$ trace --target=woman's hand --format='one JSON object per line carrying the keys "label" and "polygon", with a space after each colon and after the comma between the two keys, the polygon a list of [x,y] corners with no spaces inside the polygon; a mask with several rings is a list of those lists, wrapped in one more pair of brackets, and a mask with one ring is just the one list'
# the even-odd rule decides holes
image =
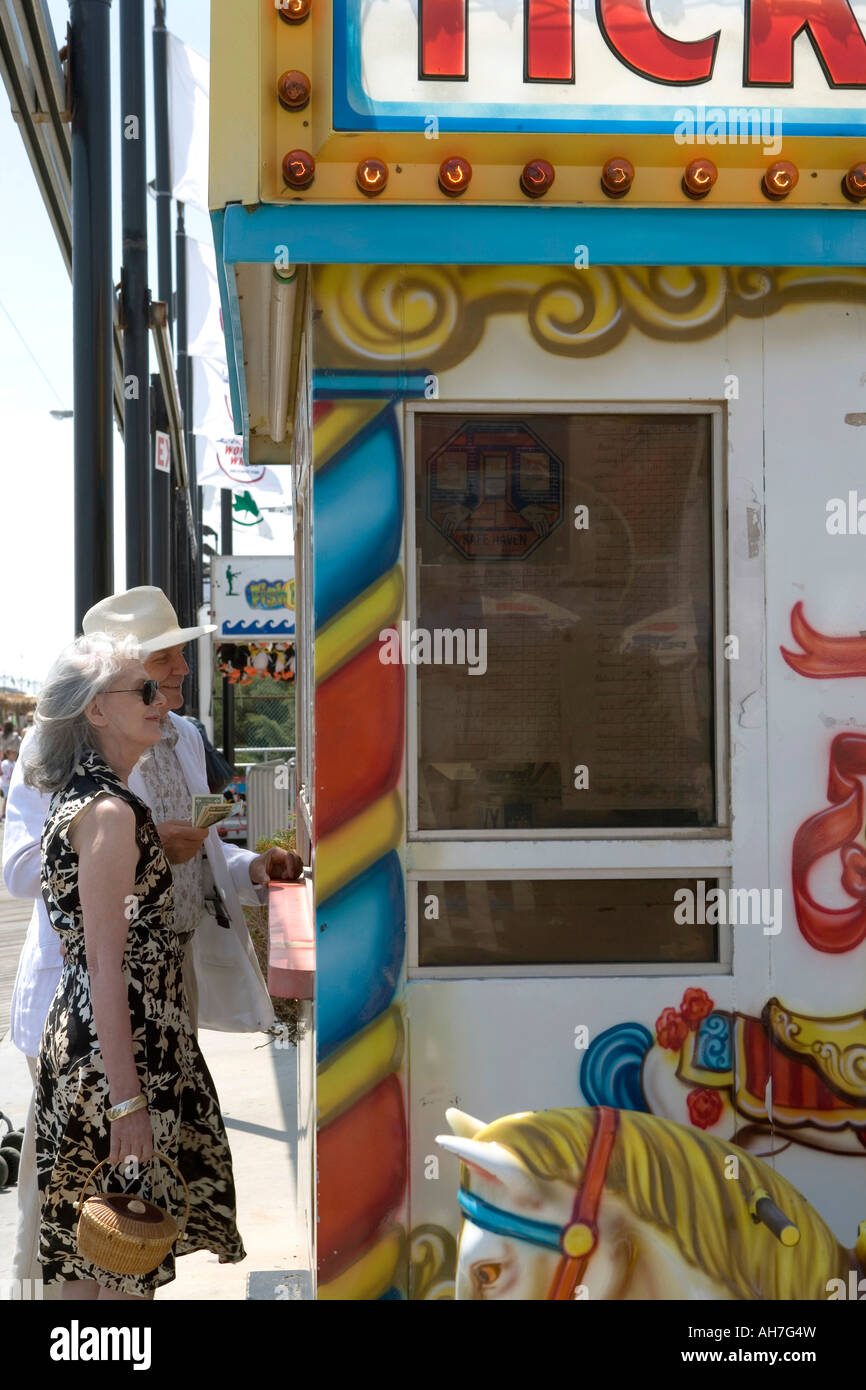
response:
{"label": "woman's hand", "polygon": [[148,1162],[153,1153],[153,1135],[150,1117],[147,1109],[141,1109],[110,1124],[111,1146],[109,1160],[112,1165],[120,1164],[130,1156],[142,1163]]}

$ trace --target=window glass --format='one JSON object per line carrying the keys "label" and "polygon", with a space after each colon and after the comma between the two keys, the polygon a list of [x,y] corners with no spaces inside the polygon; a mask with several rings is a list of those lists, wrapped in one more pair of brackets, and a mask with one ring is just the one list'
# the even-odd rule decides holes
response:
{"label": "window glass", "polygon": [[494,415],[420,413],[415,415],[417,615],[403,658],[417,666],[419,830],[702,827],[715,823],[711,487],[711,417],[707,414],[523,414]]}
{"label": "window glass", "polygon": [[[700,920],[715,914],[702,906],[718,880],[666,879],[430,880],[418,883],[418,966],[535,965],[613,963],[712,963],[718,961],[718,927]],[[686,889],[693,896],[675,898],[675,892]],[[677,921],[674,913],[681,918],[691,916],[695,923]]]}

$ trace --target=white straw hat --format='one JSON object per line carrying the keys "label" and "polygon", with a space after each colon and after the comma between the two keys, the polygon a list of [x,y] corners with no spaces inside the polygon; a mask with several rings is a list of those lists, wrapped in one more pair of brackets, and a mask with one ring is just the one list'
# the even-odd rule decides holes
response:
{"label": "white straw hat", "polygon": [[89,609],[84,618],[82,628],[85,635],[103,632],[115,638],[132,637],[138,641],[144,655],[150,655],[159,650],[183,644],[195,638],[215,631],[218,625],[212,624],[180,629],[175,610],[162,590],[153,586],[140,586],[104,599]]}

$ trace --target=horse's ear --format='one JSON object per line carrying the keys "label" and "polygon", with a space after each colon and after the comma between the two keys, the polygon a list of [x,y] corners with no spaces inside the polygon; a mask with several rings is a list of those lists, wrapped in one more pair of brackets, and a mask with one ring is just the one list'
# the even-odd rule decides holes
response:
{"label": "horse's ear", "polygon": [[449,1107],[446,1111],[446,1119],[454,1135],[466,1138],[474,1138],[480,1130],[486,1126],[486,1122],[482,1121],[455,1107]]}
{"label": "horse's ear", "polygon": [[455,1154],[475,1172],[488,1180],[502,1184],[517,1201],[528,1201],[535,1205],[539,1200],[539,1187],[536,1180],[515,1153],[494,1142],[485,1142],[462,1136],[440,1136],[436,1136],[436,1142],[446,1150]]}

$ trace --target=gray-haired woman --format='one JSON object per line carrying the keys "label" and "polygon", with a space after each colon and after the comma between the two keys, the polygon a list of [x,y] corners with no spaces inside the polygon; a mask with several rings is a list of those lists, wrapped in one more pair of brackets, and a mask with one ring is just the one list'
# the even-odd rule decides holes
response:
{"label": "gray-haired woman", "polygon": [[[75,1206],[89,1172],[101,1160],[134,1162],[123,1171],[139,1172],[157,1200],[180,1218],[184,1208],[183,1191],[165,1164],[145,1168],[155,1149],[176,1163],[189,1185],[192,1212],[178,1254],[208,1248],[223,1262],[237,1262],[245,1255],[237,1228],[231,1158],[213,1083],[194,1037],[184,1001],[182,967],[186,935],[175,933],[172,874],[148,808],[129,789],[126,780],[144,750],[158,741],[165,700],[141,664],[135,645],[91,634],[68,647],[53,666],[38,699],[34,733],[25,753],[24,781],[53,794],[42,837],[42,890],[50,918],[65,947],[63,975],[47,1017],[39,1054],[36,1096],[37,1169],[42,1209],[39,1256],[45,1281],[63,1280],[61,1297],[83,1299],[150,1298],[158,1285],[175,1278],[172,1254],[149,1276],[117,1276],[90,1265],[77,1251]],[[103,1190],[109,1185],[105,1167],[96,1177]]]}

